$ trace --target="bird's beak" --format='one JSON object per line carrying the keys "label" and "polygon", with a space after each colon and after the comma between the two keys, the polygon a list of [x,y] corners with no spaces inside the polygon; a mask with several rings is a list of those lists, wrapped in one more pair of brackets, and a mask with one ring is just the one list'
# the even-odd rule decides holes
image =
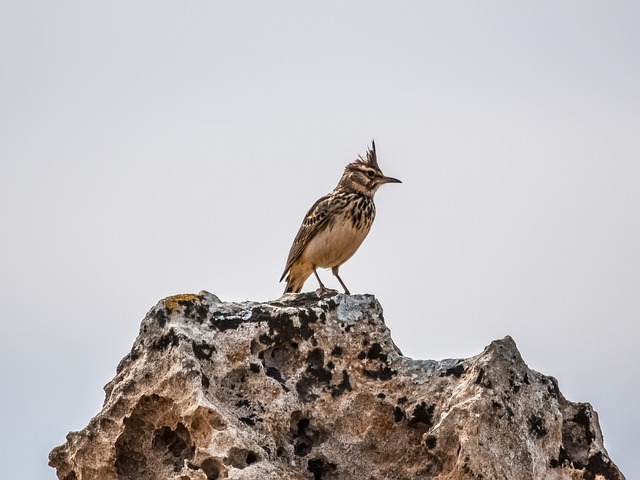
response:
{"label": "bird's beak", "polygon": [[394,183],[402,183],[400,180],[392,177],[383,176],[380,180],[379,184]]}

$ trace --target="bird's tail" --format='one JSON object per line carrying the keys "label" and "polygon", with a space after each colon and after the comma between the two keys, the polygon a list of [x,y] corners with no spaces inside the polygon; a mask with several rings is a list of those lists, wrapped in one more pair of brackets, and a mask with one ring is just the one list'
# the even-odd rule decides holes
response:
{"label": "bird's tail", "polygon": [[300,293],[302,289],[304,282],[300,283],[301,282],[296,282],[295,283],[290,274],[286,279],[287,283],[284,293]]}
{"label": "bird's tail", "polygon": [[[287,270],[289,271],[285,272],[286,276],[286,285],[284,293],[300,293],[308,275],[305,278],[295,273],[300,273],[291,270]],[[281,282],[285,277],[284,273],[283,276],[280,280]]]}

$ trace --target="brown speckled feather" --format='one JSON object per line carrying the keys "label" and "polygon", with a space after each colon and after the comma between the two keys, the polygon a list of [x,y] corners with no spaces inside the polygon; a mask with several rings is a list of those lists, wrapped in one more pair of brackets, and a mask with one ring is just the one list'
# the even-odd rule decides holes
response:
{"label": "brown speckled feather", "polygon": [[[316,234],[325,228],[329,228],[330,224],[334,217],[328,213],[333,212],[340,207],[336,202],[334,191],[318,199],[307,213],[297,234],[294,240],[290,250],[284,271],[280,279],[282,281],[293,264],[300,256],[305,248]],[[342,200],[342,209],[346,206],[347,202]]]}

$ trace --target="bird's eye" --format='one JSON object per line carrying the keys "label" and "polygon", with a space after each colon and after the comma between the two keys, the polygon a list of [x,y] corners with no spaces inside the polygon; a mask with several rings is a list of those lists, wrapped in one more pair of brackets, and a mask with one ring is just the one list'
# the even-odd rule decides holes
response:
{"label": "bird's eye", "polygon": [[367,173],[368,177],[373,178],[375,176],[375,172],[371,170],[368,170]]}

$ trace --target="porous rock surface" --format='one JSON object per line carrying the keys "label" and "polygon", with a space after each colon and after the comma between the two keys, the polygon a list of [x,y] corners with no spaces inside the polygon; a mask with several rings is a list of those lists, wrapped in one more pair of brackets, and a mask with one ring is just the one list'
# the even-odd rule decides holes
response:
{"label": "porous rock surface", "polygon": [[596,414],[588,404],[567,402],[554,379],[527,368],[510,336],[493,342],[474,358],[438,361],[415,360],[402,356],[383,321],[382,308],[372,295],[319,297],[314,294],[291,294],[267,303],[225,303],[206,291],[196,295],[180,295],[164,299],[148,313],[130,353],[119,364],[116,377],[107,385],[104,407],[83,431],[69,433],[66,443],[52,450],[49,461],[63,480],[260,479],[483,479],[616,480],[625,479],[606,453]]}

